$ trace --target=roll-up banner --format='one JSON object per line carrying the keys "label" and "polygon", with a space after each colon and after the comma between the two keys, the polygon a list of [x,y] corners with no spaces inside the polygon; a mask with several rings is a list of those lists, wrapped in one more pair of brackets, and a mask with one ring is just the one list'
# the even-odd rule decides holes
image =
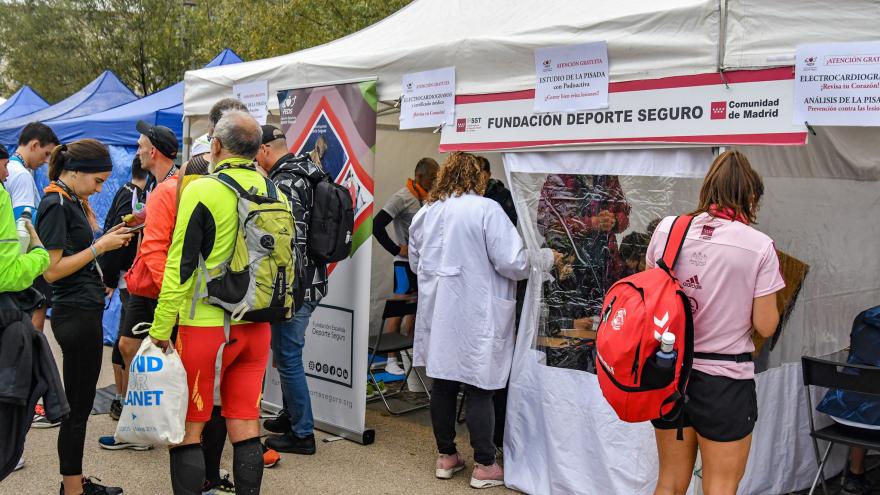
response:
{"label": "roll-up banner", "polygon": [[[353,199],[355,220],[351,257],[328,267],[329,277],[328,292],[312,315],[305,333],[303,364],[309,388],[316,428],[365,444],[373,443],[373,431],[365,429],[365,411],[371,264],[371,235],[372,229],[374,148],[376,141],[377,96],[375,80],[282,90],[278,92],[282,128],[292,153],[299,154],[313,150],[320,139],[326,143],[326,151],[321,160],[322,167],[336,182],[348,189]],[[264,408],[278,410],[282,405],[282,394],[277,371],[270,360],[265,386]]]}

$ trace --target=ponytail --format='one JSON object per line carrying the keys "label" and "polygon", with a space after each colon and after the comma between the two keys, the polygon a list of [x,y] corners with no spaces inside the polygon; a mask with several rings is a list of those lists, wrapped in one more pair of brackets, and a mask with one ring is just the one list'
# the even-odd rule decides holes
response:
{"label": "ponytail", "polygon": [[64,154],[67,150],[67,145],[56,145],[51,153],[48,164],[48,176],[51,181],[58,180],[63,169],[64,159]]}

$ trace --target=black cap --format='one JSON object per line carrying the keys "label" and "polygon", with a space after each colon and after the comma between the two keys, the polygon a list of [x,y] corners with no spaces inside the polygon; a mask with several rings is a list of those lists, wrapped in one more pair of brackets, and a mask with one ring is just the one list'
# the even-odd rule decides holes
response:
{"label": "black cap", "polygon": [[285,137],[284,133],[279,129],[272,125],[262,125],[262,144],[267,144],[270,142],[280,139],[284,139]]}
{"label": "black cap", "polygon": [[153,146],[157,148],[163,155],[170,159],[174,159],[177,155],[178,151],[178,141],[176,136],[172,130],[164,126],[152,125],[142,120],[138,120],[136,127],[138,132],[148,137]]}

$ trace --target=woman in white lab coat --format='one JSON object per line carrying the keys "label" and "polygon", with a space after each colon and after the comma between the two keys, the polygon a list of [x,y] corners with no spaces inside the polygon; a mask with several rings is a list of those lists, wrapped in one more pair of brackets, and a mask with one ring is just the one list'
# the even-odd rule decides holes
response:
{"label": "woman in white lab coat", "polygon": [[426,367],[426,373],[434,379],[431,401],[432,424],[439,452],[436,468],[436,477],[446,479],[464,468],[464,461],[455,446],[456,399],[461,384],[466,388],[467,423],[474,452],[475,465],[470,484],[476,488],[486,488],[503,484],[503,471],[495,462],[493,393],[507,385],[514,349],[515,281],[527,278],[529,269],[527,253],[517,231],[497,202],[483,197],[487,181],[477,157],[466,153],[452,153],[441,167],[427,204],[416,214],[410,227],[409,260],[412,269],[418,276],[419,298],[415,329],[414,365]]}

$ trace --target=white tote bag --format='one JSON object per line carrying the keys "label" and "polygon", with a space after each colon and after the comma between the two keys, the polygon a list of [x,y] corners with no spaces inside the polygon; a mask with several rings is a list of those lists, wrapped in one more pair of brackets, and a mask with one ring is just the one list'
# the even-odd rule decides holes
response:
{"label": "white tote bag", "polygon": [[154,445],[174,445],[183,441],[185,430],[185,421],[188,404],[188,388],[185,369],[177,352],[171,347],[165,352],[146,337],[131,364],[129,372],[129,382],[122,413],[118,422],[115,437],[117,442]]}

